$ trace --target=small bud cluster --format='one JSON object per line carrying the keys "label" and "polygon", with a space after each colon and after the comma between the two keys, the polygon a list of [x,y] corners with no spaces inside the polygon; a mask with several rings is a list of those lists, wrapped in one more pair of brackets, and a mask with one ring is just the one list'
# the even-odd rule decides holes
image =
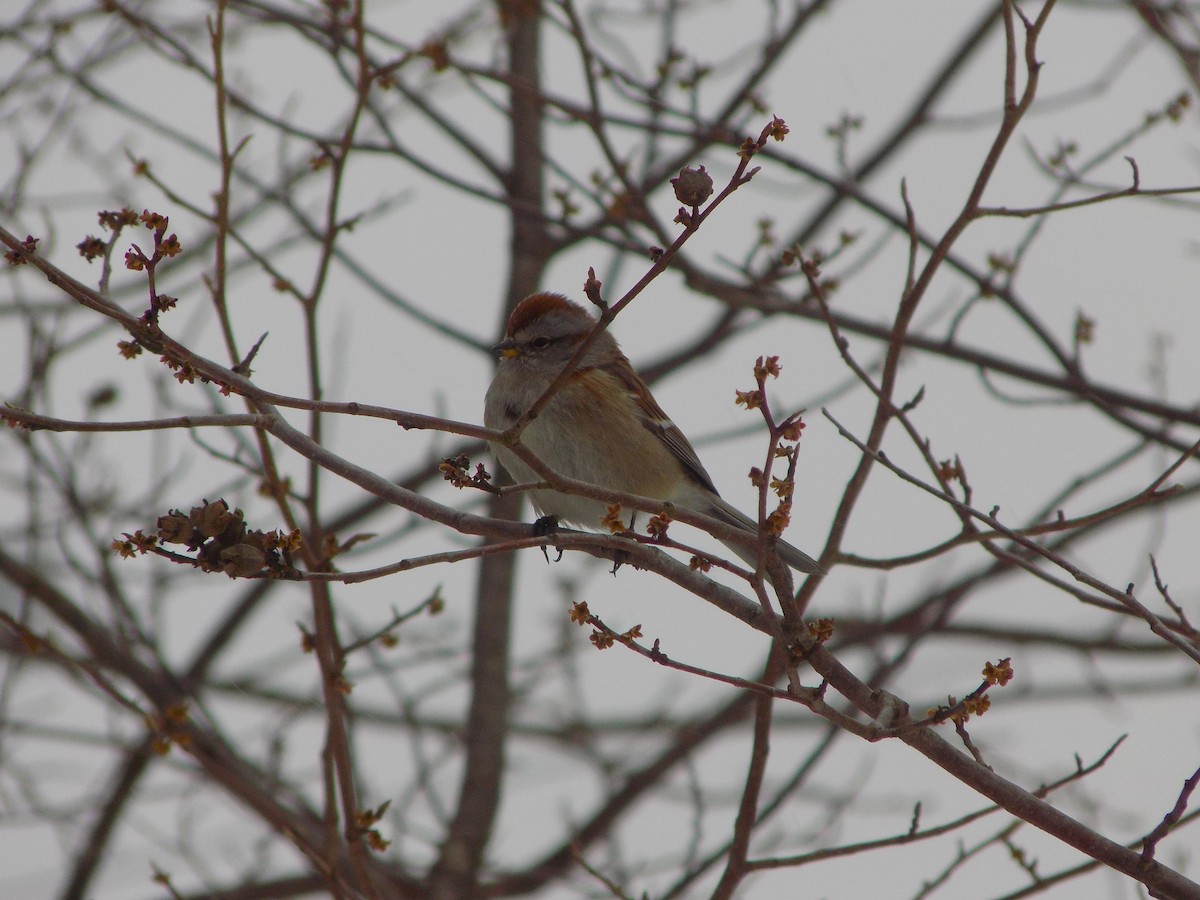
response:
{"label": "small bud cluster", "polygon": [[826,643],[832,636],[834,632],[835,620],[831,618],[823,617],[811,621],[807,623],[806,627],[809,634],[817,643],[822,644]]}
{"label": "small bud cluster", "polygon": [[670,522],[672,521],[669,515],[664,512],[660,512],[649,519],[646,526],[646,530],[649,535],[657,540],[661,540],[666,538]]}
{"label": "small bud cluster", "polygon": [[571,621],[579,626],[592,625],[594,631],[588,636],[592,644],[599,650],[610,649],[617,641],[628,645],[644,636],[640,624],[634,626],[622,633],[617,633],[604,624],[599,618],[592,614],[586,602],[581,601],[573,604],[568,614]]}
{"label": "small bud cluster", "polygon": [[16,266],[28,264],[29,258],[36,253],[36,248],[40,240],[28,234],[24,241],[22,241],[19,250],[14,249],[7,252],[4,257],[5,261],[12,266]]}
{"label": "small bud cluster", "polygon": [[161,756],[168,753],[173,744],[185,748],[189,745],[191,739],[189,727],[189,711],[186,703],[180,702],[167,707],[164,711],[147,714],[145,718],[147,727],[153,735],[150,747],[154,753]]}
{"label": "small bud cluster", "polygon": [[476,465],[474,473],[469,473],[470,460],[467,456],[462,455],[452,458],[445,458],[439,466],[439,471],[442,475],[443,479],[459,489],[468,488],[474,488],[494,493],[497,489],[491,484],[492,476],[486,469],[482,463]]}
{"label": "small bud cluster", "polygon": [[621,516],[622,510],[620,504],[612,504],[607,506],[606,512],[605,516],[601,519],[601,525],[612,533],[617,534],[623,533],[627,531],[627,527]]}
{"label": "small bud cluster", "polygon": [[782,372],[779,356],[758,356],[753,371],[757,386],[751,390],[735,390],[735,403],[749,410],[759,409],[771,433],[772,443],[772,459],[786,459],[789,465],[788,474],[782,478],[773,476],[760,467],[752,467],[748,474],[751,484],[758,489],[766,488],[775,494],[779,501],[777,508],[766,515],[765,527],[769,533],[780,537],[789,524],[794,490],[794,473],[798,455],[798,442],[806,425],[798,412],[777,423],[767,403],[765,385],[767,378],[778,378]]}
{"label": "small bud cluster", "polygon": [[[139,319],[145,330],[134,330],[134,340],[118,342],[118,350],[125,359],[132,359],[140,354],[143,346],[159,349],[159,315],[177,306],[178,298],[159,292],[156,286],[156,270],[163,260],[174,258],[182,252],[182,246],[175,232],[168,233],[169,217],[145,208],[140,215],[128,207],[117,210],[103,210],[98,213],[98,222],[102,229],[112,233],[108,239],[89,234],[76,245],[80,255],[90,262],[103,258],[105,271],[103,280],[107,281],[110,254],[121,232],[127,227],[143,226],[153,234],[153,249],[148,253],[135,243],[131,244],[124,257],[125,267],[131,271],[144,272],[147,278],[150,303]],[[177,374],[181,381],[194,381],[194,374],[183,377]],[[139,171],[145,172],[144,164],[139,164]]]}
{"label": "small bud cluster", "polygon": [[138,219],[146,228],[153,232],[154,250],[148,255],[136,244],[132,244],[125,255],[125,267],[133,271],[146,271],[150,284],[150,305],[141,317],[143,323],[156,326],[160,314],[174,307],[177,303],[177,298],[159,293],[155,287],[155,269],[163,259],[172,258],[182,252],[182,247],[175,233],[167,234],[169,218],[159,213],[145,209]]}
{"label": "small bud cluster", "polygon": [[370,848],[378,853],[387,849],[390,844],[374,826],[384,817],[391,801],[387,800],[376,809],[369,809],[359,810],[355,816],[355,836],[364,839]]}
{"label": "small bud cluster", "polygon": [[987,662],[982,671],[984,681],[978,688],[958,702],[954,696],[948,697],[947,705],[929,710],[928,715],[937,722],[948,720],[955,722],[960,728],[973,716],[981,716],[990,709],[991,699],[987,692],[993,686],[1005,687],[1014,678],[1014,671],[1010,658],[1005,658],[995,663]]}

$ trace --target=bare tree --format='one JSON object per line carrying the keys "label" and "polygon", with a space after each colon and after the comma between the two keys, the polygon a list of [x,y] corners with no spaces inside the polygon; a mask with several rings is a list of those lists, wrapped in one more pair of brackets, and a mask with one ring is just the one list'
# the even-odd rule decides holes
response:
{"label": "bare tree", "polygon": [[[1185,233],[1197,219],[1188,150],[1200,20],[1186,3],[983,3],[926,9],[822,0],[790,4],[501,0],[412,9],[404,4],[30,0],[3,26],[3,338],[0,769],[6,895],[283,897],[1096,896],[1200,897],[1194,840],[1197,670],[1195,502],[1197,320]],[[517,302],[542,289],[590,302],[701,449],[730,499],[759,518],[762,551],[784,530],[826,567],[790,589],[764,551],[754,572],[716,552],[721,523],[688,510],[562,477],[507,433],[478,425],[493,343]],[[591,532],[531,527],[523,495],[539,484],[605,501],[611,514]],[[543,481],[504,485],[486,442],[509,445]]]}

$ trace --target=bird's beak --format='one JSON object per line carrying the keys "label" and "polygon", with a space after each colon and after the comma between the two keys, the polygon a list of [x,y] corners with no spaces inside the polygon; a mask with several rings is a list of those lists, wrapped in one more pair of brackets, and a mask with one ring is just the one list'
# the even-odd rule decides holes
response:
{"label": "bird's beak", "polygon": [[519,356],[520,352],[515,343],[511,338],[506,338],[494,345],[491,349],[494,354],[509,359]]}

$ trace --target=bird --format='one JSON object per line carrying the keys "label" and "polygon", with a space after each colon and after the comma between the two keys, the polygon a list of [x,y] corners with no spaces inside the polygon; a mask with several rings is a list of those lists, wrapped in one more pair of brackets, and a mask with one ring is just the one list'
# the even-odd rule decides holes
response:
{"label": "bird", "polygon": [[[712,517],[757,539],[759,525],[723,499],[690,442],[665,413],[608,330],[601,330],[574,370],[521,434],[521,443],[558,474],[605,488],[657,499]],[[498,364],[484,401],[484,424],[497,432],[509,428],[541,397],[597,323],[582,306],[557,293],[539,292],[526,297],[511,312],[503,339],[491,347]],[[548,489],[531,490],[533,505],[542,519],[596,530],[609,510],[606,502]],[[491,443],[501,466],[517,483],[543,480],[506,445]],[[802,573],[824,573],[823,567],[809,555],[781,539],[773,547],[784,563]],[[753,568],[758,564],[755,546],[725,540],[726,547]]]}

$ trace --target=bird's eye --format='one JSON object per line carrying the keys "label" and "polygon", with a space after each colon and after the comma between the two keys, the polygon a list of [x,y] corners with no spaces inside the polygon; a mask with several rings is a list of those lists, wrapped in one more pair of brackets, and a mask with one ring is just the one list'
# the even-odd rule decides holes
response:
{"label": "bird's eye", "polygon": [[536,350],[540,350],[545,348],[550,345],[551,341],[548,337],[541,336],[534,338],[531,342],[531,347]]}

